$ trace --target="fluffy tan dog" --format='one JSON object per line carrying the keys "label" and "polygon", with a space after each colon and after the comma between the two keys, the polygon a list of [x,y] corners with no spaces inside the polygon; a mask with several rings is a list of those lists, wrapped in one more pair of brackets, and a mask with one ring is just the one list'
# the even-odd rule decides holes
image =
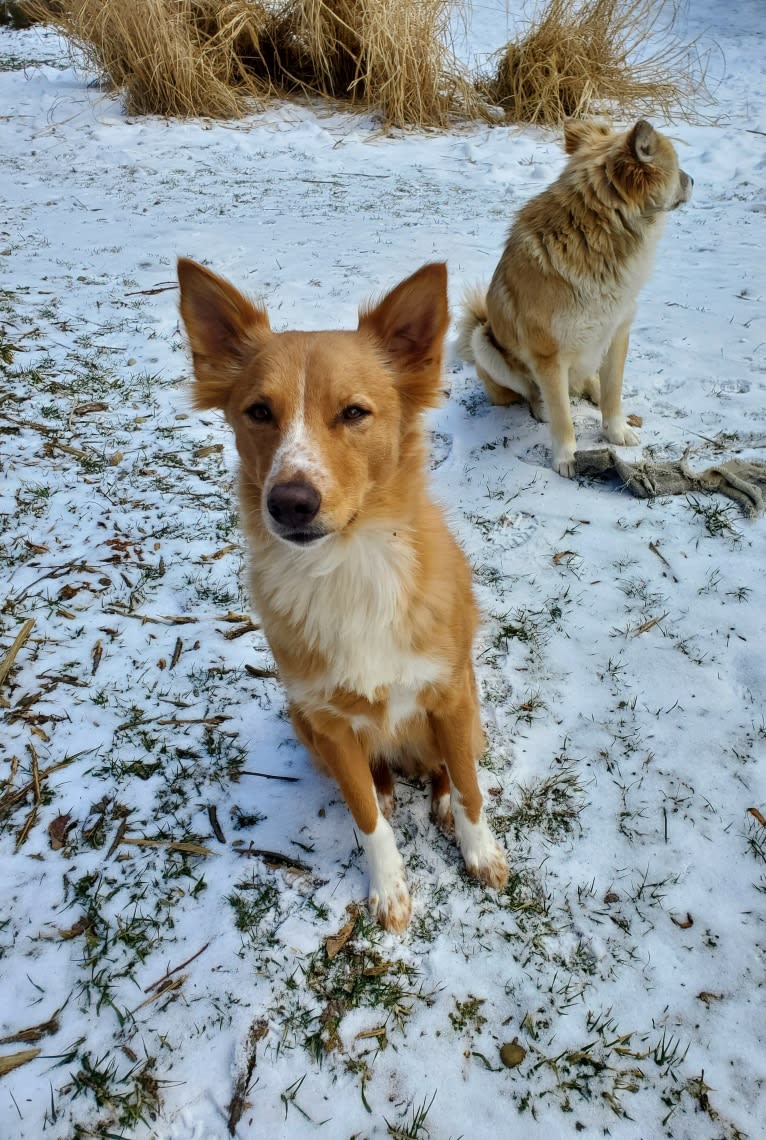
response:
{"label": "fluffy tan dog", "polygon": [[239,455],[241,516],[249,547],[251,593],[285,686],[295,733],[324,770],[334,777],[355,821],[370,864],[370,910],[385,928],[402,932],[410,918],[410,896],[389,818],[393,808],[392,767],[432,778],[432,812],[440,829],[455,835],[469,872],[488,885],[501,888],[508,876],[505,855],[486,824],[475,766],[484,744],[471,656],[477,618],[468,563],[427,491],[423,412],[440,399],[442,347],[448,319],[445,265],[431,263],[401,283],[375,306],[363,309],[355,331],[273,332],[265,309],[250,302],[230,284],[192,261],[180,260],[181,310],[193,354],[197,408],[222,408],[234,432]]}
{"label": "fluffy tan dog", "polygon": [[623,371],[638,293],[651,273],[654,253],[667,213],[690,199],[693,181],[680,167],[672,143],[642,119],[628,132],[617,132],[597,124],[569,124],[565,129],[565,149],[570,158],[559,178],[518,212],[488,291],[469,290],[459,331],[458,355],[474,364],[493,404],[510,404],[523,397],[536,417],[550,421],[554,470],[568,478],[574,474],[575,439],[569,404],[570,395],[585,395],[601,407],[603,433],[615,445],[637,445],[638,436],[627,423],[622,407]]}

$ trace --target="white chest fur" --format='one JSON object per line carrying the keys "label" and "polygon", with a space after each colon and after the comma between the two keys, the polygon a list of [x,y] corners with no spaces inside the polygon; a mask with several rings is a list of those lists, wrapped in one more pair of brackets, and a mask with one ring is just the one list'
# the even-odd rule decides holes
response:
{"label": "white chest fur", "polygon": [[632,323],[638,294],[652,272],[656,247],[663,228],[663,218],[657,218],[641,247],[622,271],[618,281],[603,282],[596,280],[576,279],[576,301],[553,317],[552,330],[570,357],[574,373],[579,376],[587,376],[597,371],[616,332],[621,326]]}
{"label": "white chest fur", "polygon": [[325,675],[309,684],[298,679],[286,679],[291,698],[304,705],[323,705],[338,687],[372,700],[386,696],[389,702],[389,723],[391,727],[417,712],[416,696],[421,689],[438,681],[445,671],[444,665],[426,654],[414,652],[409,641],[409,586],[414,566],[414,552],[406,536],[395,533],[392,527],[356,531],[351,537],[335,536],[315,548],[301,549],[275,543],[253,559],[252,571],[256,597],[261,597],[295,626],[296,635],[309,651],[318,651],[327,663]]}

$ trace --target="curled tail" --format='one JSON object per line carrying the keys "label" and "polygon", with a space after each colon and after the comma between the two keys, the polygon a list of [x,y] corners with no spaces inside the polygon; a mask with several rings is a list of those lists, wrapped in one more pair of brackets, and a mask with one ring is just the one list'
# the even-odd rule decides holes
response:
{"label": "curled tail", "polygon": [[474,285],[466,290],[463,297],[463,310],[458,323],[458,337],[456,345],[456,353],[459,359],[473,363],[492,403],[498,405],[508,405],[516,402],[520,397],[528,402],[533,416],[539,419],[544,418],[539,389],[527,367],[519,360],[501,347],[493,334],[489,321],[486,289]]}
{"label": "curled tail", "polygon": [[488,318],[486,299],[486,288],[479,286],[474,286],[466,289],[463,297],[462,308],[462,313],[458,322],[458,337],[456,345],[456,353],[459,359],[469,362],[475,362],[475,356],[472,345],[472,340],[475,329],[480,326],[486,325]]}

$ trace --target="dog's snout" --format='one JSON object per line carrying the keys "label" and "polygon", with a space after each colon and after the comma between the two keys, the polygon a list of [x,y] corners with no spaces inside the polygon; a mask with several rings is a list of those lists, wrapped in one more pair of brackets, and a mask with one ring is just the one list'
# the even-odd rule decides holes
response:
{"label": "dog's snout", "polygon": [[682,170],[679,170],[679,174],[677,196],[668,209],[673,210],[690,201],[694,182],[692,177]]}
{"label": "dog's snout", "polygon": [[267,497],[268,510],[273,519],[283,527],[299,530],[308,526],[315,518],[321,505],[321,497],[318,491],[309,483],[301,481],[292,481],[274,485]]}

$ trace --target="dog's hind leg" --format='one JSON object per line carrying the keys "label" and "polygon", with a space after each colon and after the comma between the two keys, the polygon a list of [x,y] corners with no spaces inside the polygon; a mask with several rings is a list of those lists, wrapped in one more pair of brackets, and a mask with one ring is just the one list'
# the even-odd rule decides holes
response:
{"label": "dog's hind leg", "polygon": [[454,838],[455,832],[455,824],[450,799],[451,787],[449,773],[446,766],[442,765],[432,776],[431,789],[431,817],[444,835],[450,838]]}
{"label": "dog's hind leg", "polygon": [[602,428],[605,436],[609,442],[619,446],[636,446],[640,441],[638,434],[628,425],[622,409],[622,391],[624,367],[629,341],[630,321],[618,329],[607,352],[600,369]]}
{"label": "dog's hind leg", "polygon": [[577,398],[579,397],[586,399],[596,407],[600,407],[600,381],[598,372],[573,381],[570,375],[569,388],[570,396]]}
{"label": "dog's hind leg", "polygon": [[527,402],[535,419],[542,420],[546,418],[542,407],[539,390],[533,378],[523,364],[508,356],[499,346],[488,324],[475,327],[471,341],[472,350],[478,376],[482,379],[491,403],[502,406],[517,402],[519,397]]}
{"label": "dog's hind leg", "polygon": [[523,397],[518,393],[506,387],[498,385],[482,367],[477,364],[476,369],[477,374],[484,386],[490,403],[496,406],[509,406],[523,401]]}
{"label": "dog's hind leg", "polygon": [[386,760],[376,756],[371,762],[371,769],[379,806],[381,812],[386,819],[390,820],[393,814],[395,803],[394,782],[390,768]]}

